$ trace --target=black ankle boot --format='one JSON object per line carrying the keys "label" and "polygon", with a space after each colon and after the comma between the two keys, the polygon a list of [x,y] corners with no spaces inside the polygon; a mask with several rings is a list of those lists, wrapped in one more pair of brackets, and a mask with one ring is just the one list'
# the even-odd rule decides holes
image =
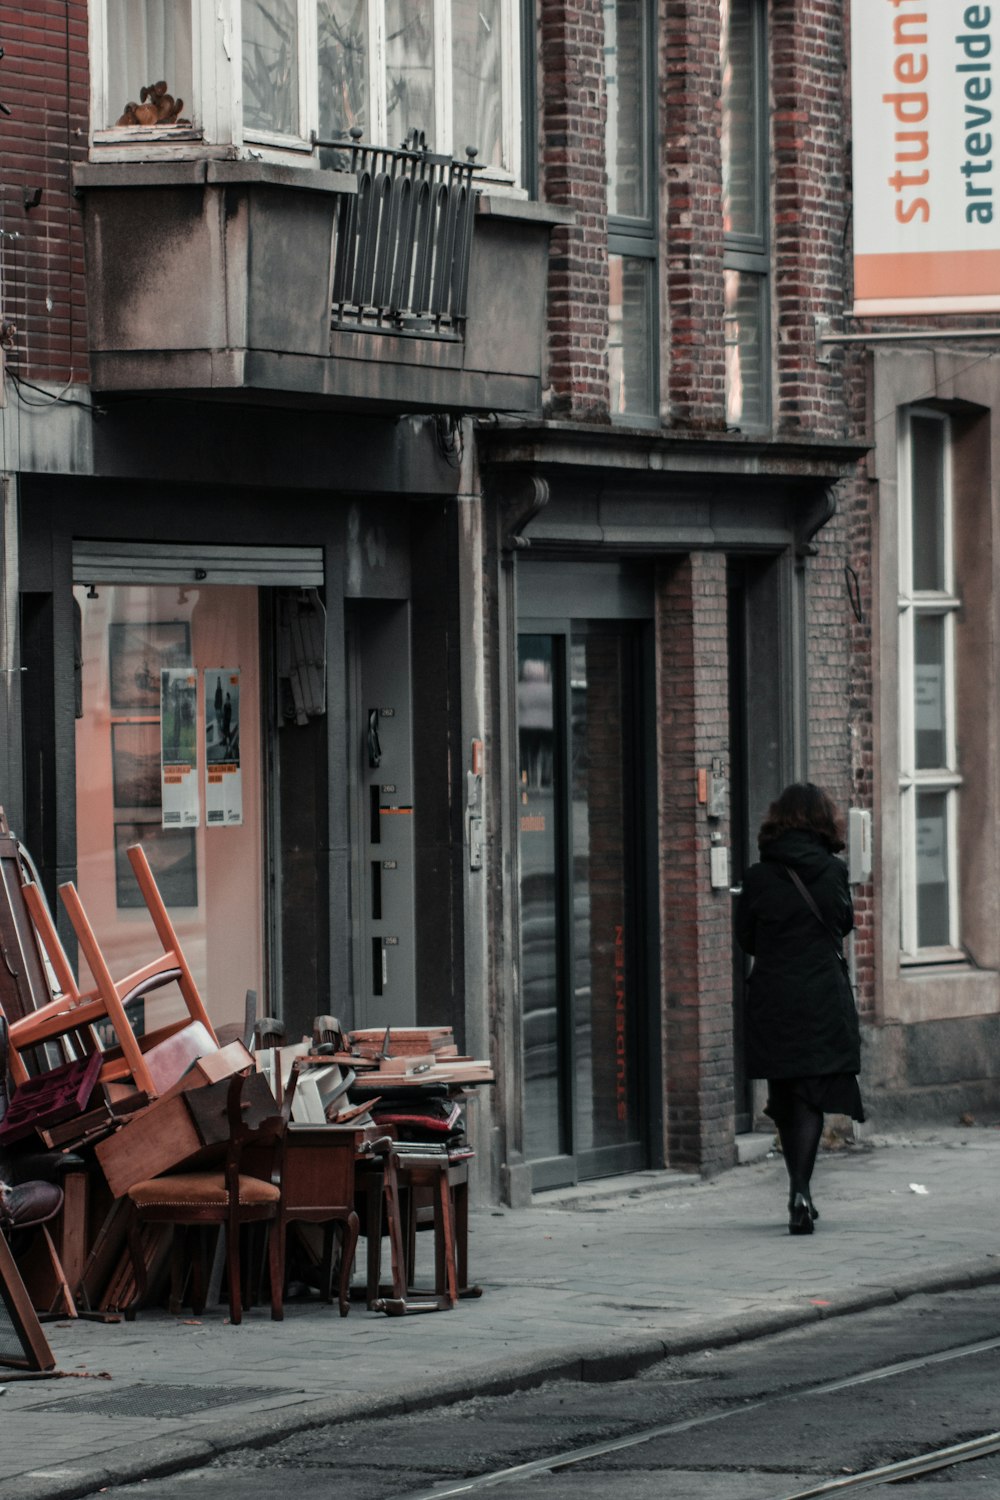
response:
{"label": "black ankle boot", "polygon": [[808,1198],[800,1193],[796,1193],[792,1202],[789,1219],[789,1233],[795,1235],[808,1235],[813,1233],[813,1211]]}

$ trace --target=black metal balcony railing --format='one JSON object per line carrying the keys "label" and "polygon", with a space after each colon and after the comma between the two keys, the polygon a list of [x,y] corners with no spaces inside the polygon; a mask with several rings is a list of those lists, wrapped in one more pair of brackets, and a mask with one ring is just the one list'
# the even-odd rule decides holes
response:
{"label": "black metal balcony railing", "polygon": [[458,340],[464,333],[474,211],[475,151],[470,149],[465,162],[430,153],[416,130],[399,150],[362,144],[360,130],[354,128],[349,141],[315,141],[316,146],[348,153],[348,169],[357,174],[358,194],[340,199],[335,223],[332,274],[332,328],[361,328]]}

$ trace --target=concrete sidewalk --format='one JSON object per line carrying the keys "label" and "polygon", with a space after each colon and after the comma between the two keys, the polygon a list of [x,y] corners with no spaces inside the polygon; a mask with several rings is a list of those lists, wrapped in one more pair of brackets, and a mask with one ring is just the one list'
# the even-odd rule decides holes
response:
{"label": "concrete sidewalk", "polygon": [[200,1465],[221,1451],[262,1442],[331,1420],[395,1411],[536,1383],[543,1378],[626,1375],[666,1355],[748,1338],[924,1292],[1000,1280],[1000,1128],[992,1125],[868,1136],[862,1144],[822,1153],[812,1185],[821,1216],[812,1238],[788,1236],[783,1161],[768,1154],[707,1183],[672,1173],[646,1173],[566,1194],[541,1195],[528,1210],[474,1210],[470,1224],[470,1272],[485,1290],[450,1312],[392,1319],[355,1304],[346,1320],[324,1304],[292,1302],[281,1325],[257,1308],[235,1329],[218,1310],[195,1320],[148,1311],[131,1324],[55,1323],[46,1329],[63,1379],[0,1381],[0,1500],[64,1500],[113,1484]]}

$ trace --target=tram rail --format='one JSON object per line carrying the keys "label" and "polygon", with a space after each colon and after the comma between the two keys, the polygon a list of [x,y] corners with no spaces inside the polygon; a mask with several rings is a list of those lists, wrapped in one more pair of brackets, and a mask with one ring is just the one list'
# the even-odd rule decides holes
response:
{"label": "tram rail", "polygon": [[[890,1379],[936,1365],[1000,1350],[1000,1338],[994,1338],[875,1368],[856,1375],[794,1389],[699,1416],[648,1427],[629,1434],[553,1454],[455,1482],[401,1494],[393,1500],[449,1500],[566,1469],[666,1437],[687,1432],[790,1401],[827,1395],[877,1381]],[[773,1500],[816,1500],[820,1497],[858,1492],[1000,1452],[1000,1432],[992,1432],[975,1439],[875,1469],[826,1481],[808,1489],[777,1497]]]}

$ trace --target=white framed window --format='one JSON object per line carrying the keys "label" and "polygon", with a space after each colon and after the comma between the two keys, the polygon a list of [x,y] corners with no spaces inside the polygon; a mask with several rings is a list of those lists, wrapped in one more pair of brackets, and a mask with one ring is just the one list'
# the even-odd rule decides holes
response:
{"label": "white framed window", "polygon": [[952,437],[950,417],[937,411],[915,407],[902,412],[900,425],[899,648],[900,931],[903,962],[955,961],[960,949],[959,875],[957,862],[958,804],[962,779],[958,772],[955,696],[955,623],[961,604],[954,581],[952,502]]}
{"label": "white framed window", "polygon": [[398,147],[413,129],[422,133],[430,150],[463,158],[471,146],[491,179],[514,183],[520,179],[521,74],[518,0],[97,0],[90,6],[94,147],[126,153],[138,143],[175,155],[192,154],[197,143],[314,156],[314,139],[341,139],[356,126],[367,143]]}

